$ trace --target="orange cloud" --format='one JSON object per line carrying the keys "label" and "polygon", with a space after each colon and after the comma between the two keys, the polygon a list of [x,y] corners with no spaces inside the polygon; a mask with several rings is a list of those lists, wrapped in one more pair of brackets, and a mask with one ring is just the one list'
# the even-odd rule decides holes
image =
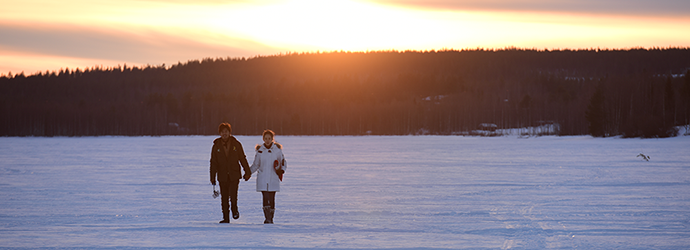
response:
{"label": "orange cloud", "polygon": [[464,11],[517,12],[542,12],[571,13],[576,14],[616,16],[622,15],[635,16],[654,16],[658,17],[662,16],[685,17],[690,16],[690,1],[668,0],[657,0],[653,1],[645,0],[580,0],[576,1],[566,0],[361,0],[368,2],[394,6],[398,6],[415,9],[445,10]]}

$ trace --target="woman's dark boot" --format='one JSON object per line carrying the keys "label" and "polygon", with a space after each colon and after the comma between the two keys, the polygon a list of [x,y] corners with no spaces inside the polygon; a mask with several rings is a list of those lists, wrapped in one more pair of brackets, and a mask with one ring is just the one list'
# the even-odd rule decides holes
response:
{"label": "woman's dark boot", "polygon": [[273,224],[273,212],[270,206],[265,206],[264,205],[263,210],[265,217],[264,225],[265,224]]}
{"label": "woman's dark boot", "polygon": [[275,212],[275,210],[276,209],[273,208],[269,209],[269,220],[270,224],[273,224],[274,223],[273,220]]}

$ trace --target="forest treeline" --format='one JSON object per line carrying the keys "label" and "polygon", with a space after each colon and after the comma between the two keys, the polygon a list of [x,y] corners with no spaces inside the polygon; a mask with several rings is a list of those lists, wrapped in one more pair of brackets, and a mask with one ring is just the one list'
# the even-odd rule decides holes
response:
{"label": "forest treeline", "polygon": [[0,76],[0,136],[185,135],[216,135],[219,122],[231,122],[234,134],[255,135],[268,128],[284,135],[351,135],[466,134],[484,123],[494,124],[499,128],[516,128],[558,123],[559,135],[576,135],[591,134],[595,136],[658,137],[673,136],[674,126],[690,124],[690,48],[625,49],[621,50],[537,50],[508,48],[499,50],[391,51],[359,52],[296,53],[248,58],[210,58],[171,65],[136,67],[126,65],[106,68],[70,69],[26,75],[22,74]]}

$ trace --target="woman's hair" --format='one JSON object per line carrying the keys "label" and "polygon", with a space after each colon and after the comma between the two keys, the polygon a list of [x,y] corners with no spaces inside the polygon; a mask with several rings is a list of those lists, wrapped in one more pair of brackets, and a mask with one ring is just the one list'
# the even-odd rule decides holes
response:
{"label": "woman's hair", "polygon": [[[267,134],[271,135],[272,138],[275,138],[275,132],[271,131],[273,130],[266,129],[262,134],[262,139]],[[276,142],[273,143],[278,147],[278,148],[283,149],[283,146],[280,144]],[[257,144],[256,147],[257,151],[261,146],[261,144]]]}
{"label": "woman's hair", "polygon": [[221,123],[218,128],[218,133],[220,134],[223,129],[227,129],[231,134],[232,132],[231,125],[228,123]]}
{"label": "woman's hair", "polygon": [[265,137],[266,134],[270,134],[272,138],[275,138],[275,134],[272,130],[266,129],[268,130],[264,130],[264,132],[262,134],[262,138]]}

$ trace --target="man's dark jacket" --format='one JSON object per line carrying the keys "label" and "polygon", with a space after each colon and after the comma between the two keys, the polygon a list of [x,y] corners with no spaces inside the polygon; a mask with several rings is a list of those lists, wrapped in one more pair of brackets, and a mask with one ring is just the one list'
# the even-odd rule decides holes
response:
{"label": "man's dark jacket", "polygon": [[[229,155],[226,155],[223,140],[220,138],[215,139],[211,154],[210,165],[210,177],[211,183],[215,185],[216,181],[216,174],[220,182],[224,182],[227,180],[238,180],[242,178],[242,175],[240,167],[240,162],[245,173],[251,173],[251,171],[248,163],[241,143],[234,137],[231,135],[227,142],[229,150]],[[230,178],[223,178],[223,176],[227,176]]]}

